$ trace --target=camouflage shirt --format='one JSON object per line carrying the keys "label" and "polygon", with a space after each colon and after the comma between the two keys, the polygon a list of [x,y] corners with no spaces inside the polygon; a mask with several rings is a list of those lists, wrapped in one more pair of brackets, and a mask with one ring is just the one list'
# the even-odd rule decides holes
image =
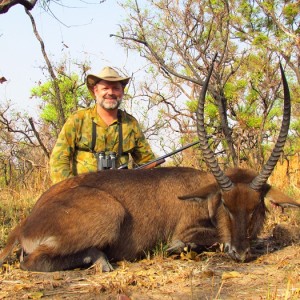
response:
{"label": "camouflage shirt", "polygon": [[[97,160],[92,150],[92,123],[96,123],[96,136],[94,152],[98,152],[103,151],[107,152],[112,151],[118,153],[119,137],[119,125],[116,119],[109,127],[97,113],[96,106],[80,110],[72,114],[65,123],[59,135],[56,143],[53,149],[50,159],[50,173],[53,184],[78,174],[97,171]],[[132,116],[123,111],[120,111],[122,120],[123,151],[121,157],[117,157],[117,166],[129,163],[129,153],[136,164],[143,164],[155,158],[155,157],[136,119]]]}

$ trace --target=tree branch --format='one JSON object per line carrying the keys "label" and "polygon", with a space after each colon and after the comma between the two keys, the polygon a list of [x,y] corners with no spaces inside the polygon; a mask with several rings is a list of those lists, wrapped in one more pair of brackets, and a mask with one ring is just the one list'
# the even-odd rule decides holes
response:
{"label": "tree branch", "polygon": [[49,158],[50,158],[50,154],[49,152],[42,141],[39,135],[39,134],[36,129],[32,118],[29,118],[28,120],[30,124],[36,138],[37,138],[38,142],[46,156]]}
{"label": "tree branch", "polygon": [[47,65],[48,71],[51,77],[56,99],[57,101],[57,105],[59,112],[59,116],[58,121],[61,128],[65,122],[66,121],[63,107],[62,102],[60,90],[58,83],[58,81],[50,61],[45,50],[45,46],[43,41],[38,32],[36,26],[35,21],[31,13],[26,9],[25,10],[26,14],[28,15],[31,21],[34,33],[36,37],[40,44],[42,53]]}
{"label": "tree branch", "polygon": [[36,5],[37,1],[37,0],[30,1],[22,0],[0,0],[0,14],[4,14],[4,13],[8,12],[9,9],[15,5],[19,4],[24,6],[25,9],[30,10]]}

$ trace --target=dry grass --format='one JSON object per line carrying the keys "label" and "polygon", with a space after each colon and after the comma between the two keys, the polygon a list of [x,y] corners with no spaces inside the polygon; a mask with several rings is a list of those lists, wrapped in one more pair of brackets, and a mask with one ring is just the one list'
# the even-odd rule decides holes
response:
{"label": "dry grass", "polygon": [[35,202],[36,202],[38,197],[30,191],[24,190],[20,192],[8,188],[4,189],[2,188],[0,191],[0,220],[1,224],[0,229],[0,244],[2,248],[3,243],[6,239],[9,231],[21,221],[24,218],[28,215]]}
{"label": "dry grass", "polygon": [[0,278],[0,299],[36,299],[42,297],[48,299],[120,299],[120,295],[125,295],[131,299],[273,299],[300,299],[300,245],[295,245],[273,250],[270,240],[268,246],[271,252],[259,255],[256,259],[251,262],[242,264],[235,263],[222,253],[213,253],[209,252],[198,255],[195,260],[173,257],[165,258],[155,257],[151,260],[147,259],[132,263],[122,262],[115,266],[115,271],[103,274],[95,268],[87,270],[77,270],[65,272],[44,273],[26,272],[20,271],[17,264],[3,268]]}

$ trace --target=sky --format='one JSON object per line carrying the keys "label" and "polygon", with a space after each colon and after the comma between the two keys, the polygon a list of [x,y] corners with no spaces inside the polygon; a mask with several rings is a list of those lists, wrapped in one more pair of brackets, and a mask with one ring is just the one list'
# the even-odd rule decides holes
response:
{"label": "sky", "polygon": [[[107,0],[99,5],[99,1],[88,1],[96,4],[88,4],[78,0],[64,0],[63,3],[69,7],[55,5],[51,6],[57,19],[36,5],[31,12],[37,25],[37,29],[45,44],[46,51],[51,60],[57,62],[66,56],[81,61],[87,60],[91,62],[91,73],[98,73],[106,65],[118,67],[130,75],[138,70],[138,61],[136,57],[128,56],[124,50],[117,43],[116,39],[108,36],[118,31],[118,24],[122,23],[126,16],[124,11],[115,0]],[[45,65],[40,46],[33,32],[31,22],[22,5],[15,5],[5,14],[0,15],[0,77],[4,76],[8,81],[0,85],[0,101],[1,105],[11,100],[12,107],[17,111],[27,112],[31,115],[36,115],[38,100],[30,98],[30,90],[41,80],[45,79],[40,67]]]}

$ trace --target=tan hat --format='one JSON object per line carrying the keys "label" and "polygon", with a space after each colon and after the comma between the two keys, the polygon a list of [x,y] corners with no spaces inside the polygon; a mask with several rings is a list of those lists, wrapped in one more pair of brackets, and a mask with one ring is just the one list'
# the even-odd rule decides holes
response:
{"label": "tan hat", "polygon": [[96,74],[89,74],[86,79],[86,83],[89,90],[92,96],[95,98],[93,87],[101,80],[103,80],[115,82],[121,82],[124,87],[128,83],[131,77],[121,77],[117,71],[110,67],[104,67],[99,74],[95,75]]}

